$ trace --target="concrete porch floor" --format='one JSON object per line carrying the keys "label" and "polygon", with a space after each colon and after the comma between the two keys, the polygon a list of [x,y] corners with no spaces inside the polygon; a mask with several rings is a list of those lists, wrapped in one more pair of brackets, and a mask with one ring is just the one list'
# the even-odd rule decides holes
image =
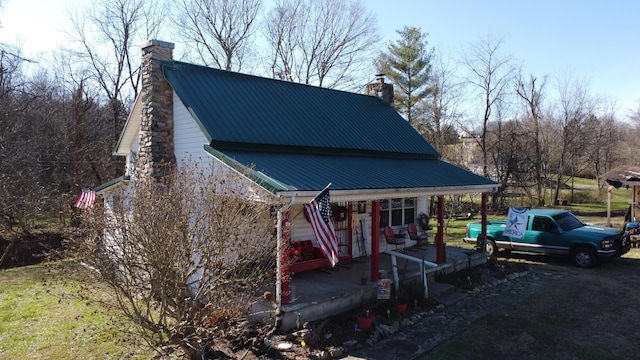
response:
{"label": "concrete porch floor", "polygon": [[[376,300],[378,291],[378,283],[370,281],[371,256],[367,256],[339,262],[334,269],[329,270],[323,269],[292,274],[290,285],[292,300],[288,305],[282,305],[281,328],[285,330],[296,328],[296,318],[300,316],[299,322],[315,321],[356,308],[363,304],[370,303]],[[435,273],[449,273],[477,266],[487,262],[487,254],[456,247],[445,247],[446,262],[435,267],[425,267],[429,289],[433,286]],[[397,265],[400,283],[406,280],[420,280],[421,274],[419,262],[397,257]],[[410,256],[419,261],[424,260],[436,263],[436,247],[432,243],[425,247],[409,247],[402,250],[401,254]],[[391,252],[380,254],[380,270],[388,272],[385,277],[393,279]],[[253,312],[262,314],[263,320],[269,313],[273,321],[273,302],[265,302],[253,306]],[[367,280],[366,284],[361,283],[364,276]]]}

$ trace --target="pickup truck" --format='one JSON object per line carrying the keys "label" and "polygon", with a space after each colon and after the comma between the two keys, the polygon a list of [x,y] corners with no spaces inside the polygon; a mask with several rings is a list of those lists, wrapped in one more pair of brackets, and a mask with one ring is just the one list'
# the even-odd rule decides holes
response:
{"label": "pickup truck", "polygon": [[630,250],[630,241],[623,231],[618,229],[585,224],[569,211],[557,209],[529,209],[528,218],[524,237],[520,239],[503,235],[506,225],[506,220],[488,220],[486,238],[477,239],[481,232],[481,222],[468,223],[466,227],[466,235],[462,241],[469,242],[475,242],[481,246],[484,239],[485,249],[490,255],[495,255],[498,249],[502,249],[539,254],[569,256],[575,265],[582,268],[594,267],[599,261],[619,257]]}

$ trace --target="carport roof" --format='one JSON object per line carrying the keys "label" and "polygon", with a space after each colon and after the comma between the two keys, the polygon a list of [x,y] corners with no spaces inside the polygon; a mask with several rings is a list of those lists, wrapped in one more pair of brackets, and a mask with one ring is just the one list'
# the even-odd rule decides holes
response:
{"label": "carport roof", "polygon": [[607,183],[617,188],[623,186],[627,186],[640,185],[640,167],[636,166],[626,166],[622,165],[613,169],[606,173],[601,176]]}

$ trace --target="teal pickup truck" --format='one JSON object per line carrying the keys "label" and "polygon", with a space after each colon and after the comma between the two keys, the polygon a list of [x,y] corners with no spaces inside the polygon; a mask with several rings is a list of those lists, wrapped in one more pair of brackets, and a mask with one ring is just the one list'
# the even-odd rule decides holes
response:
{"label": "teal pickup truck", "polygon": [[[630,241],[622,230],[585,224],[569,211],[557,209],[530,209],[528,213],[528,219],[523,239],[519,239],[502,235],[506,225],[506,220],[488,220],[485,243],[485,249],[490,255],[494,255],[499,249],[551,255],[569,256],[576,266],[586,268],[595,266],[598,261],[619,257],[630,250]],[[483,239],[477,240],[481,232],[481,221],[467,224],[464,242],[474,242],[481,244]]]}

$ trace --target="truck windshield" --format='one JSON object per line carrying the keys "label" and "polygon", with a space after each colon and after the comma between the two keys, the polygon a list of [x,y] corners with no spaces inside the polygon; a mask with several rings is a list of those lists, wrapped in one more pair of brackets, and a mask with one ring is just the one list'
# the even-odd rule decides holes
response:
{"label": "truck windshield", "polygon": [[562,230],[567,231],[575,229],[586,225],[579,220],[579,219],[569,212],[566,212],[553,216],[554,219],[557,223],[562,229]]}

